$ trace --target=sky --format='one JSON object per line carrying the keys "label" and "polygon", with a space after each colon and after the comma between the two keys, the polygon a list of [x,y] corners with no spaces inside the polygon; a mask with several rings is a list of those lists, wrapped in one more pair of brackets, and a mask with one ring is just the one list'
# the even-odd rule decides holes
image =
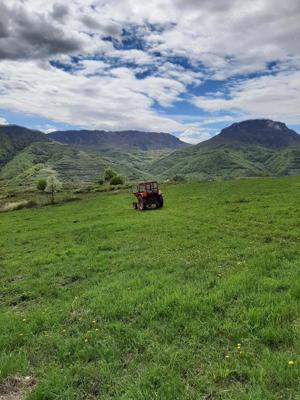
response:
{"label": "sky", "polygon": [[149,1],[129,0],[0,0],[0,124],[18,124],[48,132],[59,129],[73,129],[136,130],[169,132],[190,143],[197,143],[208,139],[233,122],[254,118],[267,118],[284,122],[291,128],[300,131],[300,0],[153,0]]}

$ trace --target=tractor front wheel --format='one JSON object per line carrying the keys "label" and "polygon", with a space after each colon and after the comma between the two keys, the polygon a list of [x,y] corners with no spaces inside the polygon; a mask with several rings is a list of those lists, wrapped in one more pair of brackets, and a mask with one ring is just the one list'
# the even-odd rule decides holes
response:
{"label": "tractor front wheel", "polygon": [[144,199],[140,196],[138,199],[138,208],[141,212],[142,211],[146,209],[146,203]]}

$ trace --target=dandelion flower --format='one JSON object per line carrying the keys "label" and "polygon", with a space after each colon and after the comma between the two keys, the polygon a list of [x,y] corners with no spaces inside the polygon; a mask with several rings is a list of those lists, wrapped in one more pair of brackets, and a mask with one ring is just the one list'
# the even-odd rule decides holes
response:
{"label": "dandelion flower", "polygon": [[289,360],[288,363],[288,365],[294,365],[294,361],[293,360]]}
{"label": "dandelion flower", "polygon": [[98,327],[97,329],[96,327],[95,331],[99,331]]}
{"label": "dandelion flower", "polygon": [[93,320],[92,323],[95,324],[96,322],[96,320]]}
{"label": "dandelion flower", "polygon": [[228,359],[229,357],[228,353],[226,356],[225,354],[225,358]]}
{"label": "dandelion flower", "polygon": [[21,321],[26,322],[26,318],[22,318],[24,319]]}

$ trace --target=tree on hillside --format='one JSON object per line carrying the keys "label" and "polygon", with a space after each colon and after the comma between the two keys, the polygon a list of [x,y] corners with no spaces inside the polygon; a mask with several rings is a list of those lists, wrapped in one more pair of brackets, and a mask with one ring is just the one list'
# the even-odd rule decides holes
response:
{"label": "tree on hillside", "polygon": [[124,182],[124,178],[120,176],[117,175],[113,177],[112,178],[110,181],[110,185],[116,185],[123,184]]}
{"label": "tree on hillside", "polygon": [[109,181],[118,174],[113,170],[110,168],[106,168],[104,171],[104,179],[105,181]]}
{"label": "tree on hillside", "polygon": [[47,185],[44,191],[50,194],[51,204],[54,204],[55,200],[55,193],[59,191],[61,189],[62,185],[62,183],[57,179],[55,175],[53,175],[53,174],[49,176],[47,180]]}
{"label": "tree on hillside", "polygon": [[46,187],[47,187],[47,183],[46,179],[40,179],[37,183],[37,190],[41,191],[45,191]]}

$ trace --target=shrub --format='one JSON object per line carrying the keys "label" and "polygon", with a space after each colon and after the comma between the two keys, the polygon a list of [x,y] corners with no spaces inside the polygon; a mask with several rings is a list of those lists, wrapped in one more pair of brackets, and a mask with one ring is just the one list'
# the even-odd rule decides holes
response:
{"label": "shrub", "polygon": [[37,183],[37,189],[40,191],[45,191],[46,187],[47,187],[47,183],[46,179],[40,179]]}
{"label": "shrub", "polygon": [[104,180],[101,178],[97,180],[98,185],[103,185],[104,184]]}
{"label": "shrub", "polygon": [[175,175],[172,179],[173,182],[184,182],[184,180],[185,180],[183,176],[179,175]]}
{"label": "shrub", "polygon": [[104,171],[104,180],[107,181],[111,181],[112,178],[118,175],[117,174],[114,170],[113,170],[110,168],[106,168]]}
{"label": "shrub", "polygon": [[124,183],[124,179],[120,176],[114,176],[110,181],[110,185],[119,185]]}

